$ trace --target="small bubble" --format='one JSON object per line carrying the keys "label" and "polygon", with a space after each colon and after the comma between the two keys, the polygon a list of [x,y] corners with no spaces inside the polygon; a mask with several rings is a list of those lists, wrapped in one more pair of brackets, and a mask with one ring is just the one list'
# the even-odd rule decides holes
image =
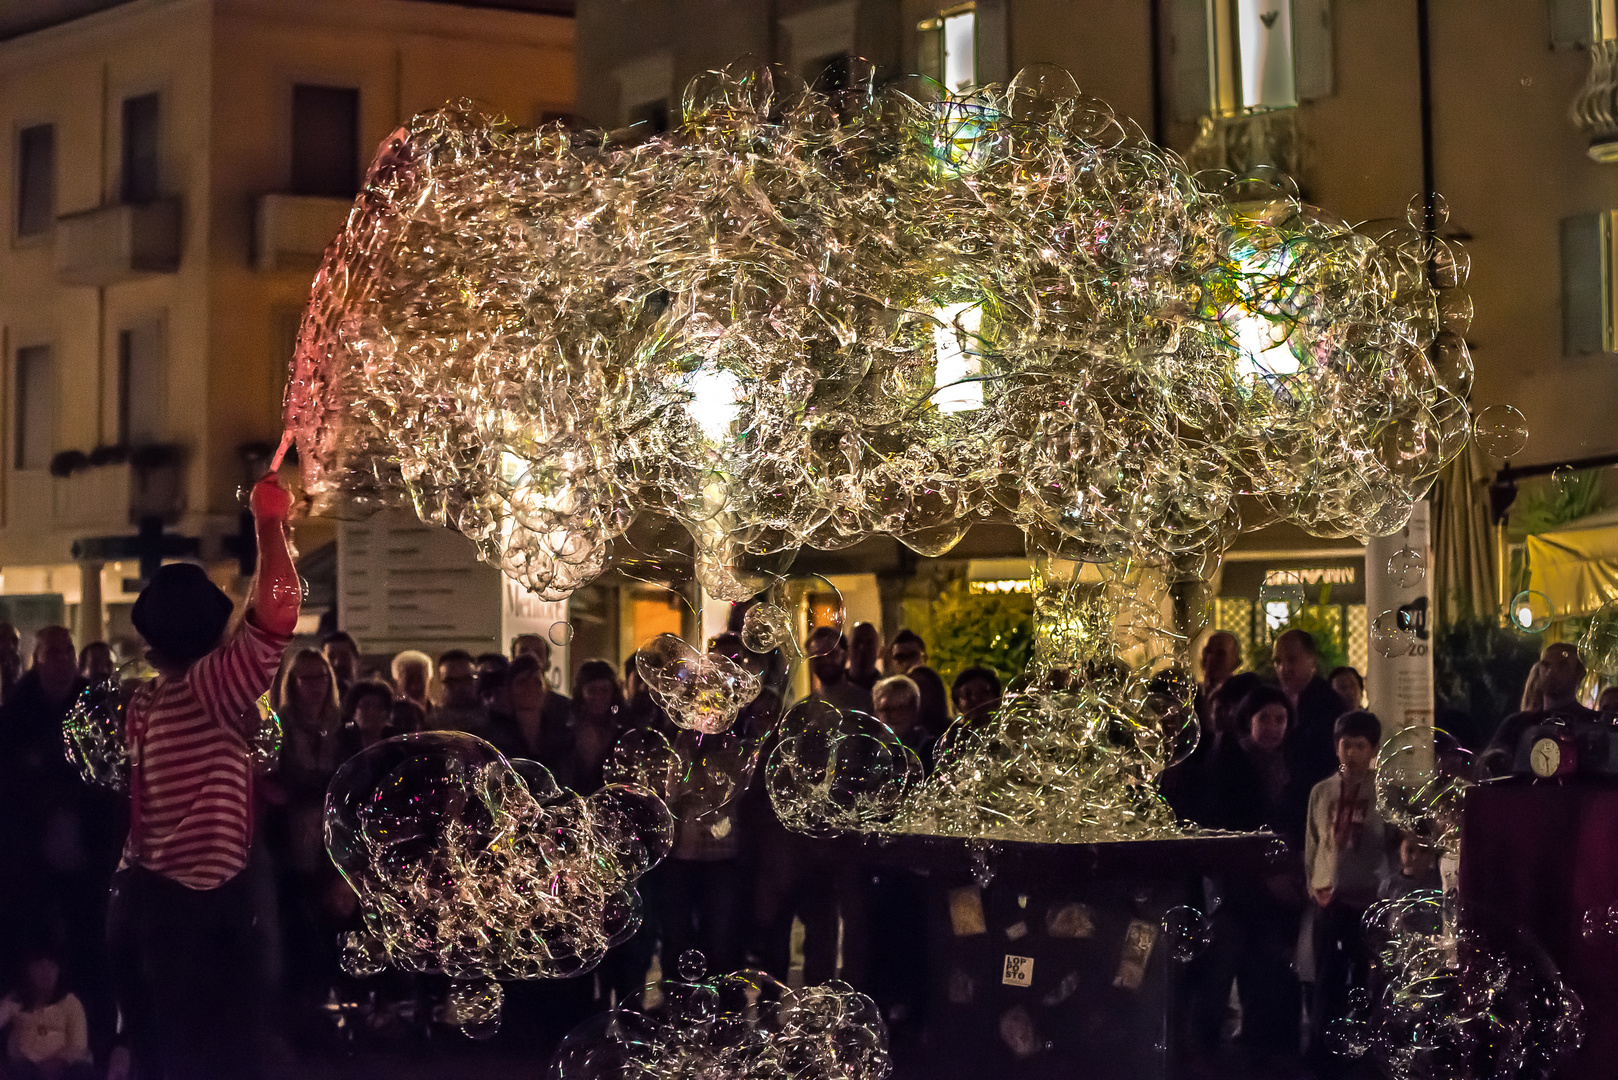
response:
{"label": "small bubble", "polygon": [[1393,584],[1400,588],[1412,588],[1424,579],[1426,571],[1426,560],[1422,553],[1408,547],[1403,547],[1391,556],[1387,565],[1388,575]]}
{"label": "small bubble", "polygon": [[574,627],[570,622],[558,621],[551,625],[548,632],[548,638],[553,645],[560,647],[565,647],[571,642],[574,636]]}
{"label": "small bubble", "polygon": [[680,954],[677,961],[677,972],[680,978],[687,982],[695,982],[703,978],[707,971],[707,957],[698,949],[688,949]]}
{"label": "small bubble", "polygon": [[1554,610],[1550,601],[1543,593],[1533,590],[1524,590],[1513,598],[1508,608],[1508,616],[1511,623],[1518,629],[1527,633],[1541,633],[1549,627],[1554,618]]}
{"label": "small bubble", "polygon": [[1480,449],[1489,456],[1500,459],[1509,459],[1517,455],[1525,446],[1528,438],[1527,418],[1517,409],[1509,405],[1495,405],[1486,408],[1477,415],[1474,424],[1474,434]]}

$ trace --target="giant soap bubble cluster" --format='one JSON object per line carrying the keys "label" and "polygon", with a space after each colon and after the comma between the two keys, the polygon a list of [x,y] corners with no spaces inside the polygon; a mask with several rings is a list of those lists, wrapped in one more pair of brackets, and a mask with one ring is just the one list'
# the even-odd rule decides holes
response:
{"label": "giant soap bubble cluster", "polygon": [[874,1001],[842,982],[807,986],[796,992],[761,970],[704,978],[699,954],[681,958],[681,978],[656,985],[621,1007],[584,1022],[562,1041],[547,1073],[550,1080],[662,1080],[669,1077],[702,1077],[711,1080],[882,1080],[890,1071],[886,1029]]}
{"label": "giant soap bubble cluster", "polygon": [[[1039,653],[1026,695],[947,742],[936,775],[889,814],[890,783],[857,811],[818,803],[833,789],[812,766],[771,793],[805,821],[1028,839],[1092,840],[1175,831],[1151,781],[1181,748],[1179,708],[1149,687],[1175,672],[1204,604],[1197,591],[1239,531],[1286,520],[1320,536],[1391,534],[1468,437],[1465,254],[1404,226],[1357,230],[1301,203],[1283,180],[1198,176],[1055,69],[1027,69],[1006,85],[952,98],[927,82],[879,87],[869,74],[828,95],[768,69],[739,69],[694,80],[673,133],[652,139],[514,127],[458,106],[417,117],[383,145],[344,231],[326,255],[300,334],[285,411],[313,508],[341,513],[400,503],[473,539],[483,557],[543,598],[562,599],[626,554],[630,526],[658,514],[684,527],[695,577],[712,597],[739,602],[770,591],[800,548],[837,549],[883,533],[928,556],[947,552],[976,521],[1022,527],[1035,563]],[[733,714],[713,694],[748,692],[747,680],[669,648],[672,686],[692,689],[681,721],[711,734]],[[761,609],[741,633],[763,649],[783,639],[782,617]]]}
{"label": "giant soap bubble cluster", "polygon": [[345,941],[344,966],[357,977],[389,967],[444,974],[467,983],[467,1002],[477,1002],[488,980],[573,976],[591,970],[612,946],[630,937],[641,923],[641,904],[634,881],[670,851],[674,824],[661,800],[645,790],[614,784],[584,798],[560,788],[544,767],[532,761],[508,761],[486,742],[462,732],[430,732],[394,737],[368,747],[343,765],[330,783],[326,808],[326,844],[333,861],[359,898],[364,928]]}
{"label": "giant soap bubble cluster", "polygon": [[1335,1051],[1351,1057],[1368,1057],[1395,1080],[1489,1080],[1502,1077],[1548,1080],[1581,1043],[1583,1006],[1540,947],[1523,933],[1456,912],[1453,901],[1433,892],[1417,892],[1400,899],[1380,902],[1366,913],[1365,924],[1376,958],[1375,997],[1361,997],[1353,1013],[1327,1033]]}

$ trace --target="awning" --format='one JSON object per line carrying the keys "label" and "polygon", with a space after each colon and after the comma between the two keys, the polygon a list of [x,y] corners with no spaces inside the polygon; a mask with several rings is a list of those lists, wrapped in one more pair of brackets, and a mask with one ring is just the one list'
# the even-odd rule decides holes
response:
{"label": "awning", "polygon": [[1526,541],[1530,573],[1530,588],[1545,595],[1557,617],[1585,616],[1607,603],[1618,599],[1618,508],[1580,518],[1559,529],[1528,536]]}

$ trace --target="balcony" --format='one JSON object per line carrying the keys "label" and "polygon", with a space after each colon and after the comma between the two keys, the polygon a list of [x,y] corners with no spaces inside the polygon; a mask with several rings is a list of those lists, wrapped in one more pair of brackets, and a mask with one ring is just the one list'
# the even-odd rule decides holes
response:
{"label": "balcony", "polygon": [[178,269],[181,249],[181,205],[179,199],[167,199],[141,204],[118,204],[57,218],[54,254],[55,275],[60,282],[73,285],[106,286],[152,274],[174,273]]}
{"label": "balcony", "polygon": [[353,201],[346,198],[281,194],[268,194],[260,197],[257,202],[255,228],[255,264],[260,271],[293,270],[314,270],[327,246],[343,227]]}

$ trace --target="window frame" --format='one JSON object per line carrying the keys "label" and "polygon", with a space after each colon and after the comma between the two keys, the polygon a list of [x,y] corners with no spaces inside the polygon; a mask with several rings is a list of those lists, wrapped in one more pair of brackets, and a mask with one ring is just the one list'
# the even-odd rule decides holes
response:
{"label": "window frame", "polygon": [[[301,196],[350,199],[356,195],[363,181],[362,149],[364,142],[364,88],[355,80],[336,78],[296,77],[290,80],[286,93],[286,147],[287,193]],[[322,91],[342,91],[353,95],[353,140],[350,157],[351,178],[344,192],[303,190],[298,173],[298,103],[299,91],[304,89]]]}
{"label": "window frame", "polygon": [[[119,118],[119,143],[117,188],[120,204],[143,204],[158,201],[163,197],[163,151],[166,115],[164,104],[167,96],[163,88],[150,88],[126,92],[120,97]],[[130,119],[130,104],[148,98],[156,100],[152,125],[151,188],[149,193],[135,190]]]}
{"label": "window frame", "polygon": [[[10,413],[13,429],[8,456],[11,471],[33,473],[47,471],[55,452],[57,429],[57,380],[55,343],[49,340],[25,339],[27,343],[19,343],[11,349],[11,392]],[[46,364],[46,405],[41,414],[47,424],[42,461],[34,462],[28,454],[31,428],[28,423],[29,399],[26,389],[29,381],[25,377],[27,354],[44,353]]]}
{"label": "window frame", "polygon": [[[18,124],[14,130],[15,163],[13,181],[15,199],[11,221],[13,242],[21,244],[40,243],[50,236],[54,229],[56,213],[58,148],[57,143],[57,122],[53,119],[39,119]],[[25,182],[27,161],[24,149],[24,136],[41,128],[50,130],[49,159],[46,180],[46,222],[42,227],[32,231],[24,231]]]}

